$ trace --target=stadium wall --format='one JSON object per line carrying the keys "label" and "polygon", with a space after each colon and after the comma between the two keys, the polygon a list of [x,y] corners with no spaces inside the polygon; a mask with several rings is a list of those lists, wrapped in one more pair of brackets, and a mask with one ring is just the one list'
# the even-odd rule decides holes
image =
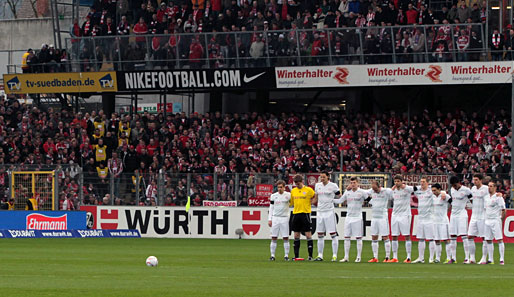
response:
{"label": "stadium wall", "polygon": [[[0,50],[27,50],[28,48],[39,49],[43,43],[50,44],[54,43],[53,35],[52,22],[51,18],[34,18],[32,19],[27,19],[5,20],[0,21],[0,36],[2,37],[0,40]],[[61,30],[68,30],[71,23],[71,18],[65,18],[61,24]],[[13,61],[17,64],[21,64],[21,60],[17,61]]]}
{"label": "stadium wall", "polygon": [[[101,206],[82,206],[81,210],[86,212],[91,221],[87,225],[93,229],[120,229],[124,230],[129,229],[139,230],[142,237],[166,238],[213,238],[236,239],[240,237],[236,232],[239,228],[242,232],[241,238],[248,239],[270,239],[270,227],[268,227],[268,208],[228,207],[193,207],[188,214],[184,207],[123,207]],[[508,209],[503,231],[505,242],[514,242],[514,209]],[[370,230],[371,226],[371,209],[366,209],[362,212],[364,225],[364,240],[371,240]],[[346,208],[336,208],[337,230],[341,236],[344,232],[344,219],[346,215]],[[412,209],[412,218],[411,233],[415,239],[417,220],[417,209]],[[314,233],[316,225],[316,210],[313,210],[311,219]],[[392,214],[390,208],[388,216]],[[318,235],[313,235],[315,239]]]}

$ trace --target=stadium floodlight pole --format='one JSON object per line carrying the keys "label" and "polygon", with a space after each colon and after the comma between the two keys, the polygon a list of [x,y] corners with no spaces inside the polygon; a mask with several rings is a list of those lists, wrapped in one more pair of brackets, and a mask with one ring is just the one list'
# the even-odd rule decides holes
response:
{"label": "stadium floodlight pole", "polygon": [[487,54],[488,45],[489,31],[489,1],[486,1],[486,9],[485,14],[486,12],[485,32],[484,36],[485,38],[485,47],[484,45],[485,54]]}
{"label": "stadium floodlight pole", "polygon": [[375,136],[375,148],[378,148],[379,147],[378,138],[378,122],[379,121],[375,120],[375,130],[374,128]]}
{"label": "stadium floodlight pole", "polygon": [[344,160],[343,150],[340,150],[340,172],[344,172],[343,168],[344,162],[343,164]]}
{"label": "stadium floodlight pole", "polygon": [[510,183],[511,181],[510,188],[510,196],[511,202],[514,201],[514,174],[513,153],[513,148],[512,150],[513,142],[513,138],[514,132],[513,134],[514,124],[514,73],[512,74],[511,89],[511,140],[511,145],[510,143],[511,149],[511,162],[510,167],[511,165],[511,170]]}

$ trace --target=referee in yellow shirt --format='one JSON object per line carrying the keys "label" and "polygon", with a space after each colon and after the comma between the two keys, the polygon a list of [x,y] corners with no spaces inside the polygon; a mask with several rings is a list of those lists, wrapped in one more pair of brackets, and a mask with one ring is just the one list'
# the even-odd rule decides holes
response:
{"label": "referee in yellow shirt", "polygon": [[294,206],[292,221],[292,229],[294,232],[294,248],[295,260],[304,260],[299,258],[300,242],[300,236],[303,231],[307,239],[309,257],[308,260],[312,262],[313,248],[312,232],[310,215],[311,213],[311,204],[315,204],[315,193],[313,189],[303,184],[303,178],[301,175],[297,175],[293,178],[296,188],[291,189],[291,205]]}

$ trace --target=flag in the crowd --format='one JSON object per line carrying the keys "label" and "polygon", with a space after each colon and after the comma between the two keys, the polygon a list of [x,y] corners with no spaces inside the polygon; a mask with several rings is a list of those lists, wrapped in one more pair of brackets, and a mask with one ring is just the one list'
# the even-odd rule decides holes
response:
{"label": "flag in the crowd", "polygon": [[189,212],[190,206],[190,196],[188,196],[188,198],[187,203],[185,208],[186,212]]}

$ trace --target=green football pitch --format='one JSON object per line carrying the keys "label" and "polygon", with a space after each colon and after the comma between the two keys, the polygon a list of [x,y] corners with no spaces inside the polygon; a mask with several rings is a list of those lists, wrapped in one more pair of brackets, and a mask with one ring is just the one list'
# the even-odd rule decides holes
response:
{"label": "green football pitch", "polygon": [[[475,296],[506,296],[514,294],[514,245],[506,244],[506,266],[499,266],[498,249],[495,245],[496,265],[430,264],[376,263],[284,262],[282,242],[278,242],[276,262],[269,262],[269,240],[139,239],[5,239],[0,241],[1,252],[0,257],[0,296]],[[151,255],[158,256],[159,267],[146,267],[145,258]],[[371,255],[370,242],[364,242],[363,262],[367,262]],[[326,241],[325,258],[330,260],[331,250],[331,241]],[[405,248],[400,244],[400,260],[405,259]],[[306,256],[306,242],[302,240],[301,255]],[[458,253],[459,263],[464,257],[461,244]],[[356,249],[352,244],[351,261],[355,259]],[[413,256],[417,257],[417,245],[413,242]],[[481,256],[481,244],[477,245],[478,255]],[[341,258],[343,245],[341,240],[339,255]],[[383,245],[379,253],[383,258]]]}

